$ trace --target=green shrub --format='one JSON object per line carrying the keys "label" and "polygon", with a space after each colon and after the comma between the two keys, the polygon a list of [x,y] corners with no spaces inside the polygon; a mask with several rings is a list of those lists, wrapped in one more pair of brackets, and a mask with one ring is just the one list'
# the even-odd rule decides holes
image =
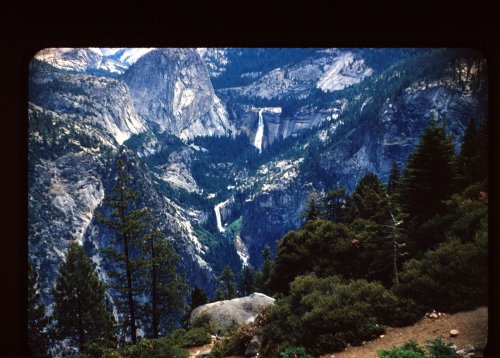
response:
{"label": "green shrub", "polygon": [[232,336],[229,336],[220,341],[216,342],[209,355],[207,356],[210,358],[222,358],[226,357],[230,355],[237,354],[241,353],[239,347],[236,337]]}
{"label": "green shrub", "polygon": [[[355,345],[374,338],[384,332],[384,325],[388,324],[393,325],[411,316],[410,310],[413,309],[411,300],[401,301],[394,294],[387,290],[379,283],[370,283],[365,280],[344,281],[338,276],[319,278],[313,275],[298,276],[291,284],[290,295],[278,300],[270,316],[269,323],[263,329],[264,340],[262,354],[266,356],[276,356],[287,347],[302,346],[313,354],[343,350],[349,344]],[[405,318],[398,317],[405,312]]]}
{"label": "green shrub", "polygon": [[163,358],[167,357],[172,358],[187,358],[188,354],[186,350],[178,346],[169,344],[166,341],[157,340],[151,344],[150,349],[142,350],[138,358],[150,358],[148,357],[156,358]]}
{"label": "green shrub", "polygon": [[195,319],[193,321],[190,326],[191,329],[196,328],[200,328],[205,330],[210,333],[215,334],[217,330],[216,328],[211,321],[210,317],[207,313],[203,313]]}
{"label": "green shrub", "polygon": [[440,244],[436,249],[426,252],[421,260],[412,259],[405,264],[400,275],[400,284],[394,287],[394,292],[399,296],[413,299],[425,310],[435,309],[450,312],[470,309],[487,304],[488,282],[488,238],[487,229],[484,224],[483,229],[477,232],[472,242],[462,242],[457,239],[452,239],[448,242]]}
{"label": "green shrub", "polygon": [[249,324],[245,324],[234,328],[222,341],[217,342],[210,353],[209,357],[214,358],[221,358],[225,357],[229,355],[244,355],[246,348],[250,342],[252,338],[260,332],[261,328],[257,323],[253,323]]}
{"label": "green shrub", "polygon": [[87,357],[98,358],[105,357],[109,356],[113,350],[113,349],[96,343],[92,343],[85,346],[84,350],[86,358]]}
{"label": "green shrub", "polygon": [[203,345],[211,342],[211,335],[208,331],[203,328],[196,327],[189,330],[182,329],[178,329],[173,331],[168,335],[158,340],[165,343],[185,348]]}
{"label": "green shrub", "polygon": [[451,343],[446,343],[442,341],[441,336],[435,339],[426,341],[426,345],[428,350],[428,354],[415,340],[411,340],[400,346],[394,347],[388,350],[381,350],[377,351],[377,357],[382,358],[460,358],[461,356],[456,352]]}
{"label": "green shrub", "polygon": [[187,331],[186,336],[186,343],[181,346],[185,347],[189,347],[198,346],[210,343],[212,338],[210,333],[206,330],[202,328],[196,328],[196,327]]}
{"label": "green shrub", "polygon": [[425,352],[418,344],[415,340],[411,340],[402,345],[394,347],[388,350],[381,350],[377,351],[377,357],[382,358],[430,358]]}
{"label": "green shrub", "polygon": [[280,358],[314,358],[314,357],[306,353],[306,351],[304,347],[289,347],[280,353]]}
{"label": "green shrub", "polygon": [[428,350],[432,357],[439,358],[459,358],[461,357],[455,350],[452,343],[447,343],[443,342],[441,337],[439,337],[434,340],[430,340],[426,341]]}
{"label": "green shrub", "polygon": [[116,350],[103,350],[101,355],[99,352],[99,348],[96,346],[93,352],[97,355],[91,354],[84,355],[85,357],[108,358],[114,357],[127,358],[138,358],[155,357],[162,358],[166,357],[171,358],[187,358],[188,354],[186,350],[178,344],[175,343],[176,340],[181,341],[183,340],[179,338],[182,334],[177,333],[175,337],[170,335],[159,339],[142,339],[135,344],[131,344]]}

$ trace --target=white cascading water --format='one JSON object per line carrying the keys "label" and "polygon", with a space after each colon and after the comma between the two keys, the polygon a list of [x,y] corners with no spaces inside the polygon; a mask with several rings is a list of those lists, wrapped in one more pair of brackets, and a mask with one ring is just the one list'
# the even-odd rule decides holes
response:
{"label": "white cascading water", "polygon": [[262,115],[263,109],[260,109],[259,111],[259,115],[258,128],[255,136],[254,145],[256,147],[259,149],[259,152],[262,152],[262,143],[264,131],[264,126],[263,117]]}
{"label": "white cascading water", "polygon": [[221,217],[220,208],[226,203],[224,202],[223,202],[216,205],[215,205],[214,209],[216,217],[217,225],[219,232],[224,232],[225,229],[224,228],[222,225],[222,221]]}
{"label": "white cascading water", "polygon": [[235,245],[237,253],[239,256],[242,263],[243,268],[244,267],[249,265],[249,255],[248,250],[245,244],[239,235],[236,236]]}

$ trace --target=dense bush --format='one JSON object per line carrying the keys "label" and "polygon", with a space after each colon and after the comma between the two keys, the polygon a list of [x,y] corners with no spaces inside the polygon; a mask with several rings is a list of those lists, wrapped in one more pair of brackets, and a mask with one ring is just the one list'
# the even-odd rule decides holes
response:
{"label": "dense bush", "polygon": [[377,357],[382,358],[428,358],[424,350],[418,344],[415,340],[410,340],[402,345],[394,347],[388,350],[381,350],[377,351]]}
{"label": "dense bush", "polygon": [[289,347],[291,348],[287,348],[282,352],[280,354],[280,358],[312,358],[314,357],[306,353],[305,349],[302,347]]}
{"label": "dense bush", "polygon": [[[452,312],[474,308],[478,306],[487,304],[488,282],[488,236],[486,203],[480,204],[478,200],[463,199],[459,205],[463,211],[469,209],[469,215],[458,215],[456,220],[451,224],[447,242],[442,243],[433,250],[427,251],[420,260],[412,259],[405,264],[400,276],[400,284],[394,288],[394,292],[403,297],[414,298],[423,309],[435,309]],[[478,220],[478,212],[482,212],[482,217]],[[458,233],[468,232],[464,237]]]}
{"label": "dense bush", "polygon": [[271,313],[269,324],[263,329],[264,340],[263,355],[268,356],[275,356],[287,347],[302,346],[314,354],[320,354],[326,352],[338,351],[346,347],[348,343],[354,345],[359,344],[363,341],[373,339],[383,332],[385,324],[391,325],[408,323],[400,321],[408,318],[413,310],[412,301],[401,302],[394,294],[387,290],[379,283],[370,283],[365,280],[346,281],[338,276],[319,278],[314,275],[298,276],[292,283],[289,295],[277,300],[276,306]]}
{"label": "dense bush", "polygon": [[77,357],[82,358],[141,358],[152,357],[187,358],[188,354],[185,349],[174,344],[166,337],[164,338],[151,340],[149,339],[143,339],[139,342],[135,344],[126,346],[115,350],[104,348],[97,345],[92,345],[86,354],[81,354]]}
{"label": "dense bush", "polygon": [[244,355],[246,348],[254,336],[262,334],[263,327],[267,325],[269,321],[273,307],[274,306],[268,306],[258,315],[253,323],[242,325],[238,327],[233,327],[233,329],[225,334],[225,339],[216,343],[211,352],[209,358],[222,358],[231,355]]}
{"label": "dense bush", "polygon": [[338,224],[325,220],[320,219],[308,221],[300,231],[289,231],[278,244],[275,268],[271,276],[271,287],[277,292],[288,292],[288,285],[297,276],[310,273],[314,273],[318,276],[341,274],[348,276],[352,274],[352,258],[355,248],[352,243],[356,236],[343,224]]}
{"label": "dense bush", "polygon": [[243,325],[239,327],[233,327],[224,334],[224,339],[216,343],[209,354],[209,358],[222,358],[233,355],[244,355],[246,347],[250,342],[251,338],[256,334],[256,327],[251,324],[249,325]]}
{"label": "dense bush", "polygon": [[211,335],[208,330],[202,327],[194,327],[189,330],[179,329],[174,331],[169,335],[165,339],[175,345],[186,348],[196,346],[207,344],[211,342]]}
{"label": "dense bush", "polygon": [[204,328],[200,327],[196,327],[189,330],[179,329],[162,338],[156,339],[142,339],[137,343],[132,345],[128,345],[119,349],[111,349],[95,344],[88,345],[86,348],[86,353],[78,356],[82,358],[106,358],[111,357],[134,358],[156,357],[183,358],[189,357],[185,348],[206,344],[211,342],[211,334]]}
{"label": "dense bush", "polygon": [[414,340],[409,341],[400,346],[394,347],[388,350],[381,350],[377,351],[377,356],[380,358],[459,358],[461,357],[453,348],[451,343],[446,344],[441,338],[436,338],[438,339],[426,341],[427,345],[428,353]]}
{"label": "dense bush", "polygon": [[203,313],[198,316],[198,317],[194,319],[190,326],[191,330],[197,328],[202,329],[210,333],[214,333],[215,334],[217,329],[213,324],[211,321],[210,317],[207,313]]}

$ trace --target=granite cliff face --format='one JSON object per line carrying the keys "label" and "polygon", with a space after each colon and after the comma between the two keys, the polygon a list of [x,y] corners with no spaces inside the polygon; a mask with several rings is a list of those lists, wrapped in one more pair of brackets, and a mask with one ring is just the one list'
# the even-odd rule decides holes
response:
{"label": "granite cliff face", "polygon": [[[191,282],[212,293],[217,285],[216,277],[224,259],[236,270],[243,264],[260,265],[262,248],[268,243],[272,249],[282,234],[301,225],[300,213],[308,195],[313,189],[326,191],[341,185],[351,192],[360,178],[370,169],[385,180],[393,163],[403,167],[432,114],[446,114],[446,131],[454,136],[457,146],[471,116],[479,121],[487,119],[487,92],[486,61],[479,54],[449,50],[429,50],[407,51],[356,49],[288,49],[283,53],[275,49],[48,49],[38,53],[31,65],[29,102],[29,254],[40,274],[45,302],[51,303],[50,291],[69,241],[76,240],[82,243],[104,280],[106,264],[98,250],[108,242],[110,234],[95,220],[94,213],[112,187],[116,176],[114,164],[117,157],[124,158],[136,179],[142,205],[150,207],[182,258],[178,266]],[[425,55],[428,63],[418,60]]]}
{"label": "granite cliff face", "polygon": [[[100,205],[104,197],[111,189],[115,174],[113,167],[118,154],[138,168],[134,174],[147,184],[141,189],[141,197],[149,199],[141,203],[152,208],[181,257],[180,268],[191,280],[210,291],[214,285],[215,276],[210,267],[203,259],[204,249],[193,232],[191,222],[197,222],[201,214],[179,206],[158,192],[151,178],[155,176],[143,165],[139,166],[137,154],[123,149],[122,144],[131,136],[150,133],[148,124],[135,109],[128,85],[119,78],[92,75],[82,72],[70,72],[53,67],[34,59],[31,63],[29,116],[29,221],[28,225],[30,258],[39,272],[44,302],[51,304],[51,292],[62,259],[71,240],[75,240],[83,244],[101,276],[105,279],[104,262],[98,251],[110,237],[95,220],[94,212]],[[158,149],[152,142],[148,147],[150,152]],[[165,172],[174,169],[170,165]]]}
{"label": "granite cliff face", "polygon": [[206,304],[195,308],[191,314],[190,319],[191,323],[203,315],[208,315],[212,324],[218,329],[224,329],[236,324],[240,325],[253,322],[258,315],[267,307],[274,305],[275,299],[267,296],[261,293],[254,293],[249,296],[220,301]]}
{"label": "granite cliff face", "polygon": [[225,107],[214,93],[206,66],[195,50],[189,49],[164,49],[152,51],[144,56],[131,66],[123,78],[130,89],[133,103],[140,116],[146,120],[151,128],[159,132],[167,131],[183,139],[191,139],[196,136],[231,134],[232,130]]}

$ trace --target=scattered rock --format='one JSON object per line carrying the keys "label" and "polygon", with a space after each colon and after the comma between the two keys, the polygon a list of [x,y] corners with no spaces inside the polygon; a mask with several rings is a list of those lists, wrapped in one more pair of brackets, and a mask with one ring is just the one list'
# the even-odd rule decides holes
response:
{"label": "scattered rock", "polygon": [[467,344],[461,349],[456,351],[460,356],[465,357],[471,357],[474,353],[475,349],[473,345]]}
{"label": "scattered rock", "polygon": [[253,322],[257,316],[261,313],[263,309],[270,305],[274,305],[275,299],[260,293],[253,293],[252,295],[244,297],[210,303],[198,307],[191,312],[190,323],[203,314],[207,314],[212,322],[217,328],[222,329],[230,326],[234,324],[240,325],[241,324]]}
{"label": "scattered rock", "polygon": [[204,358],[208,357],[209,353],[210,355],[211,350],[206,350],[208,351],[199,352],[196,356],[195,354],[194,358]]}
{"label": "scattered rock", "polygon": [[438,316],[434,311],[433,313],[429,314],[429,318],[435,319],[439,317]]}
{"label": "scattered rock", "polygon": [[457,335],[458,337],[459,331],[455,329],[451,329],[453,330],[450,330],[450,336],[452,337],[456,337]]}
{"label": "scattered rock", "polygon": [[263,337],[259,335],[253,337],[246,349],[245,353],[245,357],[251,357],[256,356],[258,355],[263,342]]}

